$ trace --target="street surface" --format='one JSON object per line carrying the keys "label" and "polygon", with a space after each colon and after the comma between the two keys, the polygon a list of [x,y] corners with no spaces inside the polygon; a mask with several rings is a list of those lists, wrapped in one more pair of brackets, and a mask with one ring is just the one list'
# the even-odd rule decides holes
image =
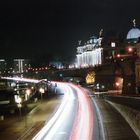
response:
{"label": "street surface", "polygon": [[101,123],[104,130],[104,136],[105,140],[139,140],[139,139],[136,135],[132,129],[126,121],[117,110],[113,107],[107,102],[103,99],[96,98],[92,98],[92,99],[94,103],[97,107],[96,107],[100,114],[101,120],[100,124]]}
{"label": "street surface", "polygon": [[[34,140],[81,140],[92,140],[94,136],[93,135],[93,130],[94,125],[93,110],[91,101],[87,93],[87,90],[83,88],[79,85],[76,85],[68,83],[57,83],[57,93],[64,93],[64,97],[63,99],[60,107],[56,113],[51,119],[41,130],[33,139]],[[97,133],[96,136],[97,138]]]}
{"label": "street surface", "polygon": [[44,100],[40,101],[36,104],[36,108],[33,103],[29,106],[33,109],[27,115],[21,114],[21,116],[11,116],[11,119],[7,118],[6,117],[4,121],[0,121],[0,138],[4,140],[32,140],[30,139],[37,140],[138,140],[137,136],[124,119],[112,106],[103,99],[98,97],[93,96],[93,92],[84,88],[79,85],[75,85],[70,83],[63,83],[59,82],[55,85],[54,90],[56,94],[55,98],[51,98],[50,100]]}

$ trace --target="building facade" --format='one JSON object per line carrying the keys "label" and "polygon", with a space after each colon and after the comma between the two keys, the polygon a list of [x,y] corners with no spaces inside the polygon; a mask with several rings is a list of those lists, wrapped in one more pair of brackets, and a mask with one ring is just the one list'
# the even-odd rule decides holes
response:
{"label": "building facade", "polygon": [[0,76],[9,76],[21,74],[25,72],[28,72],[28,70],[31,66],[30,64],[30,60],[28,59],[14,59],[12,60],[0,59]]}
{"label": "building facade", "polygon": [[94,35],[93,37],[91,37],[89,41],[86,41],[88,42],[84,45],[79,44],[79,46],[77,48],[76,62],[76,66],[77,68],[88,67],[93,66],[91,67],[96,66],[102,64],[102,55],[103,47],[102,49],[101,44],[102,38],[98,37],[100,38],[96,38]]}

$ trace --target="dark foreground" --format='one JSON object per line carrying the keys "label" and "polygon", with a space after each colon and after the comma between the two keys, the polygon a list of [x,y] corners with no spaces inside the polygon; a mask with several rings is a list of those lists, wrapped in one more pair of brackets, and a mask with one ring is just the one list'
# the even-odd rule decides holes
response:
{"label": "dark foreground", "polygon": [[54,96],[47,99],[42,100],[35,102],[37,103],[31,102],[33,103],[28,104],[27,112],[25,114],[25,110],[21,112],[21,114],[18,112],[15,114],[9,116],[5,116],[4,118],[5,119],[0,121],[0,139],[7,140],[31,140],[34,135],[41,129],[44,124],[44,123],[48,121],[59,106],[61,102],[61,96]]}

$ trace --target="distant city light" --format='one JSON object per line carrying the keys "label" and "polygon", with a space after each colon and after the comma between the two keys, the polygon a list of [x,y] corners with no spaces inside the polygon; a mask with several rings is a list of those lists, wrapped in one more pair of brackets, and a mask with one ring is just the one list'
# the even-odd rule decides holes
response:
{"label": "distant city light", "polygon": [[27,89],[26,92],[27,95],[29,96],[31,92],[31,90],[29,89]]}
{"label": "distant city light", "polygon": [[120,58],[120,54],[117,54],[117,57]]}
{"label": "distant city light", "polygon": [[111,42],[111,47],[115,47],[116,46],[115,42]]}
{"label": "distant city light", "polygon": [[45,93],[45,92],[44,88],[40,88],[39,91],[41,93]]}
{"label": "distant city light", "polygon": [[120,84],[121,83],[117,82],[114,84],[118,87]]}
{"label": "distant city light", "polygon": [[16,103],[21,104],[22,100],[22,98],[17,95],[15,95],[15,101]]}
{"label": "distant city light", "polygon": [[133,50],[130,46],[128,49],[128,52],[132,52]]}

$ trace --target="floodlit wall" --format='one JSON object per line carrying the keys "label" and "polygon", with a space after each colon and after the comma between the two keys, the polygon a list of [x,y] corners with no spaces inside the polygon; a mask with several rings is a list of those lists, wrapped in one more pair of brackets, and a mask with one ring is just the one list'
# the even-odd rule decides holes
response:
{"label": "floodlit wall", "polygon": [[104,49],[100,48],[95,48],[97,49],[94,49],[90,51],[86,51],[80,54],[77,54],[77,67],[86,67],[98,65],[102,64],[102,50]]}

